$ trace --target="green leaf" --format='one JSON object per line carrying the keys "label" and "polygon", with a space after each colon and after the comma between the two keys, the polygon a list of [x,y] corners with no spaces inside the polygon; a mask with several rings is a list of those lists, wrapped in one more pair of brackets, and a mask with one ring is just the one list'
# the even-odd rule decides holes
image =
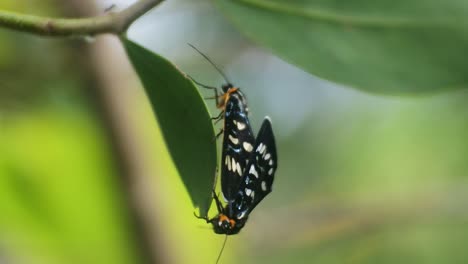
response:
{"label": "green leaf", "polygon": [[127,39],[122,38],[129,57],[145,89],[165,140],[167,148],[195,206],[199,207],[201,215],[206,215],[211,203],[211,192],[216,171],[216,143],[214,129],[208,110],[204,101],[194,84],[169,61]]}
{"label": "green leaf", "polygon": [[463,56],[468,47],[468,15],[468,2],[463,0],[438,1],[434,0],[386,0],[381,1],[365,0],[350,1],[304,0],[285,1],[281,0],[216,0],[219,6],[239,30],[256,42],[266,47],[287,61],[319,77],[367,91],[391,94],[433,92],[466,88],[468,81],[468,60]]}

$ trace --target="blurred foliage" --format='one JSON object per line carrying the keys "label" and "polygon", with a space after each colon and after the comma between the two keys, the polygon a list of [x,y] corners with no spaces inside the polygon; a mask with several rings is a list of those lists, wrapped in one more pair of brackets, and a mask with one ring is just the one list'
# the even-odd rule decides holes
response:
{"label": "blurred foliage", "polygon": [[[71,52],[71,46],[63,45],[68,41],[36,38],[31,37],[27,34],[6,30],[0,30],[0,109],[6,110],[14,108],[18,109],[25,105],[35,104],[45,100],[67,96],[77,96],[80,92],[78,88],[81,81],[79,76],[73,73],[80,70],[80,57]],[[38,1],[34,4],[23,1],[13,1],[7,0],[0,3],[0,9],[22,12],[30,14],[47,15],[51,16],[58,12],[54,8],[55,1]],[[47,67],[40,66],[45,62],[49,63]]]}
{"label": "blurred foliage", "polygon": [[461,55],[468,46],[468,35],[467,20],[468,2],[461,0],[438,1],[426,0],[374,1],[370,0],[348,1],[305,1],[257,0],[243,1],[217,0],[218,5],[240,31],[256,42],[272,50],[275,54],[313,74],[334,82],[341,83],[367,91],[391,94],[410,94],[467,88],[467,73],[468,63]]}
{"label": "blurred foliage", "polygon": [[[72,50],[80,46],[67,40],[43,39],[9,31],[0,31],[0,133],[0,263],[134,263],[139,262],[130,220],[118,178],[120,177],[107,140],[88,94],[89,75],[81,63],[82,56]],[[2,1],[0,8],[33,14],[55,14],[53,2],[38,1],[34,4],[17,1]]]}
{"label": "blurred foliage", "polygon": [[[468,96],[464,91],[436,97],[414,100],[403,100],[395,98],[368,98],[359,95],[351,109],[337,113],[333,105],[309,117],[309,123],[300,128],[297,133],[279,143],[283,162],[275,186],[274,195],[266,201],[259,213],[265,219],[275,219],[266,223],[256,219],[246,230],[245,240],[253,243],[244,249],[252,261],[248,263],[303,263],[306,258],[308,262],[333,263],[463,263],[466,258],[466,252],[459,245],[466,243],[468,215],[464,209],[467,205],[468,167],[465,158],[468,152],[468,144],[465,136],[468,131],[468,108],[464,103]],[[258,217],[255,211],[252,217]]]}
{"label": "blurred foliage", "polygon": [[[214,36],[208,54],[218,63],[218,54],[235,61],[243,74],[232,73],[249,99],[253,123],[268,114],[272,116],[278,147],[279,167],[273,193],[256,208],[242,233],[229,238],[221,263],[426,263],[465,263],[468,256],[464,249],[468,232],[467,195],[468,112],[466,91],[456,91],[423,98],[378,97],[331,85],[321,90],[322,82],[312,78],[291,78],[283,71],[266,71],[274,64],[285,64],[271,59],[256,61],[256,54],[267,55],[252,47],[210,10],[196,14],[205,21],[211,14],[223,39],[206,23],[194,36],[203,40],[207,31]],[[7,31],[0,31],[0,263],[141,263],[120,180],[121,173],[114,153],[92,91],[98,85],[88,76],[76,41],[43,39]],[[396,83],[398,87],[390,92],[406,92],[404,84],[415,84],[415,91],[441,90],[450,87],[449,79],[463,81],[464,62],[453,68],[458,59],[451,57],[459,45],[464,45],[463,34],[445,37],[437,31],[425,41],[420,40],[424,35],[414,34],[412,49],[403,49],[409,32],[386,32],[380,42],[377,31],[368,38],[361,38],[366,31],[353,26],[338,39],[339,25],[314,38],[316,45],[326,44],[329,52],[321,52],[325,47],[302,43],[307,49],[297,48],[294,40],[286,35],[297,33],[292,30],[274,38],[280,47],[262,40],[278,30],[267,25],[258,32],[252,28],[270,20],[272,14],[258,15],[266,11],[255,11],[259,24],[247,26],[250,9],[244,2],[221,2],[224,11],[237,16],[232,19],[256,40],[291,61],[294,50],[303,57],[307,64],[295,63],[313,72],[323,70],[332,79],[358,83],[375,91],[386,90]],[[147,148],[147,158],[155,166],[148,176],[157,191],[147,200],[154,201],[154,213],[160,221],[162,246],[181,263],[212,263],[216,258],[224,238],[213,233],[210,226],[194,217],[190,197],[171,159],[148,101],[141,89],[134,89],[135,97],[129,98],[135,107],[127,110],[139,121],[136,125]],[[196,54],[192,57],[187,55],[186,40],[181,40],[180,49],[153,34],[172,53],[177,64],[189,65],[183,70],[211,85],[221,78],[206,74],[214,70]],[[53,5],[38,1],[30,5],[15,1],[2,1],[0,8],[48,14],[56,12],[44,8]],[[453,41],[454,48],[433,51],[434,57],[428,56],[425,66],[417,59],[446,41]],[[178,16],[167,23],[172,35],[178,27],[185,29],[186,21]],[[395,72],[384,78],[375,73],[381,66]],[[285,129],[292,119],[301,121],[298,127]],[[378,57],[371,58],[379,49],[393,51]],[[447,62],[445,70],[440,68],[439,59]],[[296,102],[287,99],[305,97],[304,101]],[[291,112],[298,105],[302,105],[301,111]],[[307,68],[311,58],[316,66]],[[255,72],[248,66],[258,64]],[[289,21],[275,16],[275,21]],[[385,42],[392,33],[395,39]],[[237,52],[228,53],[233,45]],[[315,29],[307,19],[306,26]],[[185,122],[176,122],[183,129]],[[173,108],[184,107],[178,103]]]}

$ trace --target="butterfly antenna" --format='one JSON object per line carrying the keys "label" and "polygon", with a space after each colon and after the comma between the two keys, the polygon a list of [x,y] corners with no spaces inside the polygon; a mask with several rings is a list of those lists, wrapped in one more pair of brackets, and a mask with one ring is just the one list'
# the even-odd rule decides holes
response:
{"label": "butterfly antenna", "polygon": [[198,52],[201,55],[219,72],[228,84],[230,84],[231,83],[227,77],[221,69],[206,55],[194,46],[192,44],[188,43],[188,45]]}
{"label": "butterfly antenna", "polygon": [[224,240],[223,245],[216,261],[216,264],[218,264],[220,259],[225,247],[227,241],[228,235],[226,235]]}

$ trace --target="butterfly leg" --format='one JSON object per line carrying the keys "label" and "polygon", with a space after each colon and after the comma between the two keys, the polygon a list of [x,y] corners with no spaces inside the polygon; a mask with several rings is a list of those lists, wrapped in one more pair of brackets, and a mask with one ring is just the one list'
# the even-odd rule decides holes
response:
{"label": "butterfly leg", "polygon": [[191,81],[200,86],[204,88],[213,90],[214,92],[214,97],[212,98],[207,98],[210,99],[214,99],[218,100],[219,96],[218,91],[219,90],[215,87],[203,84],[197,81],[189,75],[186,75]]}
{"label": "butterfly leg", "polygon": [[220,129],[220,131],[216,134],[215,139],[216,140],[217,139],[223,134],[224,130],[225,129]]}
{"label": "butterfly leg", "polygon": [[215,117],[211,117],[212,120],[216,120],[215,123],[215,125],[218,121],[219,123],[219,120],[223,119],[224,110],[223,110]]}
{"label": "butterfly leg", "polygon": [[201,216],[197,215],[194,211],[194,216],[199,219],[203,219],[204,220],[208,223],[210,223],[210,219],[206,216],[202,217],[204,216]]}
{"label": "butterfly leg", "polygon": [[[218,196],[215,192],[216,191],[212,190],[213,194],[213,199],[215,200],[217,208],[219,213],[224,213],[223,210],[223,208]],[[208,224],[209,223],[214,219],[210,219],[206,216],[201,216],[197,215],[194,211],[194,215],[196,218],[205,220]]]}
{"label": "butterfly leg", "polygon": [[214,190],[213,191],[213,197],[216,203],[217,207],[219,213],[223,213],[223,208],[218,196],[218,194],[217,196]]}

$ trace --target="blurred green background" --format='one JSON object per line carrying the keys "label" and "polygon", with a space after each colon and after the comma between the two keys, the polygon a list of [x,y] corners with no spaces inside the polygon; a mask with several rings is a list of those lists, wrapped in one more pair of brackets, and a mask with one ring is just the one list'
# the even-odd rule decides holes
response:
{"label": "blurred green background", "polygon": [[[468,240],[467,188],[468,184],[468,138],[468,93],[463,90],[432,95],[403,97],[368,94],[319,79],[281,60],[255,45],[237,32],[208,1],[177,1],[168,1],[137,21],[128,32],[130,38],[169,59],[200,82],[218,86],[224,81],[207,62],[186,44],[191,43],[205,52],[220,65],[248,97],[255,132],[266,114],[272,118],[278,145],[279,166],[273,191],[253,212],[248,223],[240,234],[229,238],[221,263],[441,263],[466,263],[468,255],[463,247]],[[194,208],[172,164],[146,98],[118,43],[79,39],[47,39],[0,29],[0,263],[142,263],[141,237],[128,204],[128,187],[124,177],[133,169],[122,163],[126,154],[141,163],[145,170],[137,172],[146,178],[147,192],[139,193],[152,209],[150,219],[155,219],[152,235],[156,254],[163,252],[166,263],[214,263],[224,238],[214,234],[209,226],[193,217]],[[0,2],[0,8],[41,15],[72,16],[76,10],[61,1],[7,1]],[[126,98],[109,100],[101,87],[113,82],[104,82],[102,76],[123,82],[123,90],[116,94]],[[120,137],[112,123],[131,128],[136,141],[123,148],[117,141]],[[109,108],[116,101],[125,103],[116,120],[110,121]],[[113,3],[119,10],[129,2],[105,0],[96,5],[100,12]],[[100,46],[113,57],[106,60],[95,58],[99,52],[89,51]],[[145,155],[132,153],[137,148]]]}

